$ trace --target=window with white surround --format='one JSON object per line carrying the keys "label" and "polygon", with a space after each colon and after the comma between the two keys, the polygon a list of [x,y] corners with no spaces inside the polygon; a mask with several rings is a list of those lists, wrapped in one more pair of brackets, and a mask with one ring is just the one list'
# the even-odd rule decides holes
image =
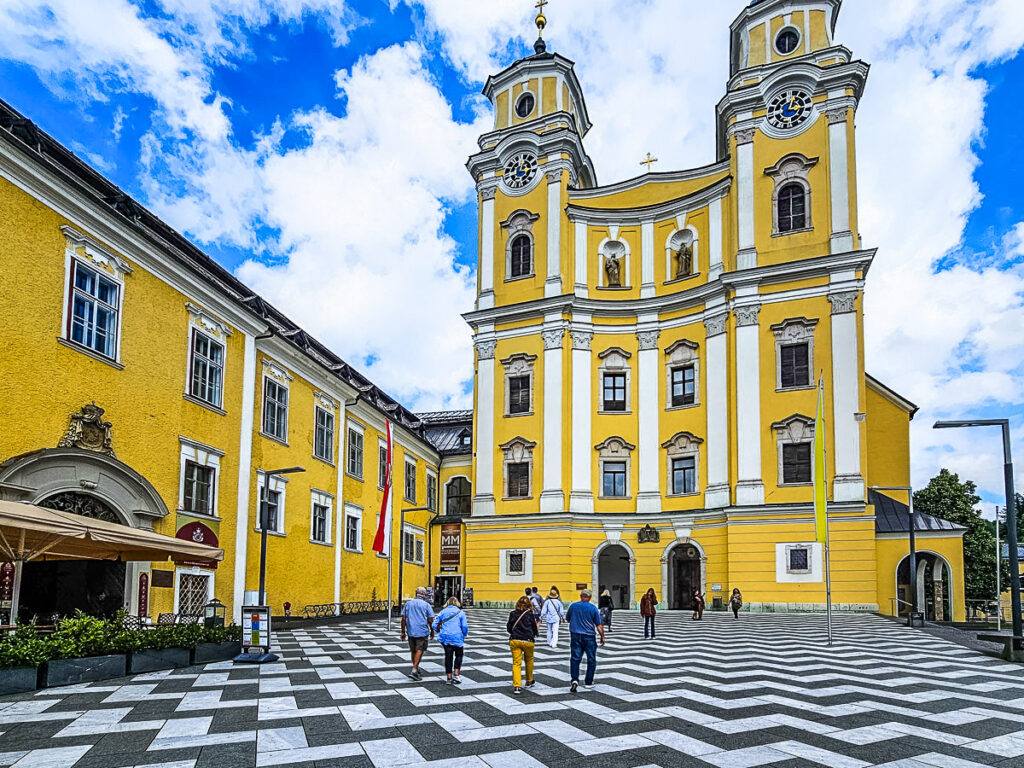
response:
{"label": "window with white surround", "polygon": [[533,549],[516,548],[499,550],[499,583],[510,583],[519,584],[530,583],[533,579]]}
{"label": "window with white surround", "polygon": [[330,464],[334,462],[335,425],[337,405],[332,399],[321,393],[317,392],[314,397],[315,401],[315,419],[313,453],[314,457]]}
{"label": "window with white surround", "polygon": [[533,229],[535,222],[539,220],[539,215],[531,213],[525,210],[517,210],[511,214],[507,220],[501,223],[501,227],[506,233],[506,268],[505,281],[518,280],[533,277],[535,273],[535,251]]}
{"label": "window with white surround", "polygon": [[178,508],[181,513],[209,517],[218,517],[219,469],[219,461],[225,455],[223,451],[180,436],[180,475]]}
{"label": "window with white surround", "polygon": [[805,574],[810,572],[811,568],[811,563],[810,559],[811,551],[809,547],[801,545],[789,545],[787,548],[787,572],[793,574]]}
{"label": "window with white surround", "polygon": [[273,476],[264,496],[266,476],[263,471],[257,470],[257,497],[255,526],[257,531],[261,531],[262,505],[266,503],[267,532],[284,535],[286,531],[285,526],[285,516],[286,488],[289,478],[278,475]]}
{"label": "window with white surround", "polygon": [[124,299],[124,278],[133,271],[126,261],[87,236],[66,225],[60,228],[65,236],[65,272],[62,335],[62,340],[87,354],[119,367],[122,312]]}
{"label": "window with white surround", "polygon": [[289,383],[293,378],[284,368],[264,358],[263,363],[264,374],[263,379],[263,409],[261,427],[261,431],[263,435],[287,444],[288,428]]}
{"label": "window with white surround", "polygon": [[666,348],[666,375],[667,409],[678,409],[694,407],[699,404],[699,345],[683,338]]}
{"label": "window with white surround", "polygon": [[814,333],[819,320],[801,317],[788,319],[771,327],[775,337],[776,353],[776,386],[778,391],[813,388],[815,386],[813,377],[814,363]]}
{"label": "window with white surround", "polygon": [[429,510],[437,512],[437,502],[438,504],[437,493],[438,488],[437,481],[437,477],[435,473],[428,469],[426,473],[426,505]]}
{"label": "window with white surround", "polygon": [[421,529],[407,525],[402,532],[402,536],[403,558],[406,562],[418,565],[424,565],[424,538],[425,532]]}
{"label": "window with white surround", "polygon": [[503,472],[504,478],[504,498],[513,500],[532,498],[533,450],[537,444],[521,437],[517,437],[500,447],[504,454]]}
{"label": "window with white surround", "polygon": [[614,414],[631,413],[631,372],[629,361],[632,355],[620,347],[613,347],[600,352],[598,357],[601,361],[599,372],[600,387],[598,412],[602,414]]}
{"label": "window with white surround", "polygon": [[678,433],[661,445],[666,450],[667,466],[667,482],[668,496],[673,497],[696,495],[700,493],[699,470],[700,446],[704,441],[689,432],[683,431]]}
{"label": "window with white surround", "polygon": [[515,354],[501,361],[504,370],[505,390],[505,417],[533,415],[533,390],[535,355]]}
{"label": "window with white surround", "polygon": [[186,568],[178,567],[175,572],[174,612],[181,615],[194,616],[202,616],[204,607],[213,597],[215,572],[196,567]]}
{"label": "window with white surround", "polygon": [[416,502],[416,484],[417,462],[413,459],[407,457],[404,462],[404,500],[415,505]]}
{"label": "window with white surround", "polygon": [[822,544],[817,542],[776,543],[776,583],[820,583],[824,581],[824,548]]}
{"label": "window with white surround", "polygon": [[387,445],[385,441],[380,441],[378,445],[378,488],[383,490],[387,480],[388,464]]}
{"label": "window with white surround", "polygon": [[218,411],[223,408],[224,392],[224,380],[226,367],[227,339],[233,333],[225,323],[191,302],[186,302],[186,307],[189,317],[189,329],[188,366],[186,382],[186,398],[196,403]]}
{"label": "window with white surround", "polygon": [[765,169],[764,173],[774,181],[773,204],[773,236],[780,236],[813,230],[809,173],[818,162],[818,158],[810,158],[798,153],[792,153],[783,157],[772,167]]}
{"label": "window with white surround", "polygon": [[635,450],[636,446],[629,443],[620,437],[611,437],[594,447],[598,454],[598,461],[600,477],[600,498],[617,499],[631,498],[631,453]]}
{"label": "window with white surround", "polygon": [[458,517],[467,517],[471,515],[471,484],[467,477],[459,476],[451,479],[445,487],[446,496],[445,511],[447,516]]}
{"label": "window with white surround", "polygon": [[364,449],[364,431],[362,425],[355,423],[349,425],[348,436],[348,440],[346,470],[347,474],[357,479],[363,479]]}
{"label": "window with white surround", "polygon": [[344,511],[345,516],[344,523],[344,548],[349,551],[354,552],[362,552],[362,508],[351,504],[345,504]]}
{"label": "window with white surround", "polygon": [[314,489],[311,493],[311,514],[310,541],[319,544],[331,544],[331,537],[334,495]]}
{"label": "window with white surround", "polygon": [[786,419],[771,425],[777,436],[779,486],[809,485],[812,483],[812,458],[814,435],[814,419],[798,414],[794,414]]}

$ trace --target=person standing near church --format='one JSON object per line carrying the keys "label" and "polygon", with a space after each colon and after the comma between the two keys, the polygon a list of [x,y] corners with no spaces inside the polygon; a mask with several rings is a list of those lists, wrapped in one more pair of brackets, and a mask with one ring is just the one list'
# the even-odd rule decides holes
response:
{"label": "person standing near church", "polygon": [[603,627],[605,626],[609,635],[612,631],[612,613],[614,609],[614,604],[609,589],[604,589],[601,593],[599,598],[598,607],[601,615]]}
{"label": "person standing near church", "polygon": [[545,600],[541,612],[541,620],[546,625],[547,633],[547,645],[552,648],[557,648],[560,623],[565,620],[565,612],[558,589],[553,586],[548,596]]}
{"label": "person standing near church", "polygon": [[600,646],[605,646],[605,635],[600,612],[592,602],[592,590],[584,589],[580,594],[580,601],[572,603],[567,611],[570,633],[570,669],[571,681],[570,690],[573,694],[578,691],[580,666],[584,653],[587,658],[587,668],[584,687],[588,689],[593,687],[597,663],[596,659],[597,645],[596,635],[600,635]]}
{"label": "person standing near church", "polygon": [[534,685],[533,675],[535,642],[539,632],[530,597],[524,596],[519,598],[514,610],[510,613],[507,624],[507,631],[510,637],[509,643],[512,655],[513,694],[522,695],[522,666],[525,662],[526,674],[526,688]]}
{"label": "person standing near church", "polygon": [[447,602],[445,607],[436,617],[433,622],[432,629],[437,634],[445,653],[445,669],[448,685],[461,685],[460,675],[464,652],[464,643],[469,631],[466,615],[462,610],[460,601],[455,597],[451,597]]}
{"label": "person standing near church", "polygon": [[742,594],[738,588],[734,588],[730,598],[730,606],[733,611],[735,619],[738,619],[738,614],[743,604]]}
{"label": "person standing near church", "polygon": [[658,601],[654,589],[650,588],[641,599],[640,606],[640,612],[644,619],[644,637],[654,639],[655,637],[655,622],[656,608]]}
{"label": "person standing near church", "polygon": [[401,628],[400,639],[404,641],[408,637],[412,669],[409,677],[415,681],[423,680],[418,666],[428,646],[428,635],[432,639],[434,634],[431,624],[434,614],[432,607],[426,600],[427,592],[425,588],[417,587],[415,594],[415,598],[404,605],[401,614]]}
{"label": "person standing near church", "polygon": [[697,621],[702,620],[703,614],[705,607],[705,598],[699,587],[695,587],[693,594],[693,611],[692,620]]}

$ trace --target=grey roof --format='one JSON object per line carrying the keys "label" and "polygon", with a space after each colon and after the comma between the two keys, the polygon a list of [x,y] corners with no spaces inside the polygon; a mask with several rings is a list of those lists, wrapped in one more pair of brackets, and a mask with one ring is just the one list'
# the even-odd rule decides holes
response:
{"label": "grey roof", "polygon": [[[868,503],[874,505],[876,518],[876,533],[909,533],[909,506],[901,502],[874,490],[869,490],[868,497]],[[961,526],[925,513],[915,512],[915,532],[942,531],[962,531],[967,529]]]}
{"label": "grey roof", "polygon": [[[473,412],[469,410],[415,414],[424,425],[425,438],[435,447],[442,456],[467,455],[472,454],[472,428]],[[465,436],[471,437],[468,445],[463,441]]]}
{"label": "grey roof", "polygon": [[418,419],[426,425],[441,423],[447,424],[456,423],[472,422],[473,414],[473,410],[462,410],[458,411],[448,411],[419,413],[415,414]]}

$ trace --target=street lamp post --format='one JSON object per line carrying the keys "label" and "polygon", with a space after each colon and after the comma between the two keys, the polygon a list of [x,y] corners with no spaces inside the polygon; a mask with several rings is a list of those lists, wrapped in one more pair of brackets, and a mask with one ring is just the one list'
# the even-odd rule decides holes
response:
{"label": "street lamp post", "polygon": [[[400,512],[399,548],[400,552],[398,581],[398,601],[401,607],[402,597],[404,566],[404,527],[405,515],[407,512],[432,511],[427,507],[416,507],[414,508],[403,508]],[[428,536],[430,534],[428,529]]]}
{"label": "street lamp post", "polygon": [[1002,590],[1001,579],[1001,559],[1000,536],[1000,525],[1002,518],[1000,509],[997,505],[995,512],[996,516],[995,526],[996,540],[996,596],[997,618],[997,631],[1002,631],[1002,617],[1001,594]]}
{"label": "street lamp post", "polygon": [[[1009,549],[1011,604],[1013,631],[1013,637],[1021,637],[1024,627],[1022,620],[1020,586],[1017,520],[1015,498],[1009,422],[1008,418],[987,420],[937,421],[934,425],[935,429],[998,426],[1002,429],[1004,464],[1004,483],[1006,498],[1007,541]],[[1012,648],[1017,651],[1022,649],[1021,640],[1013,640]]]}
{"label": "street lamp post", "polygon": [[292,467],[283,469],[272,470],[264,473],[264,481],[260,499],[260,519],[261,539],[259,585],[259,599],[260,605],[266,605],[266,567],[269,505],[268,500],[272,477],[305,472],[303,467]]}
{"label": "street lamp post", "polygon": [[[914,512],[913,487],[907,486],[872,486],[872,490],[879,491],[906,491],[908,495],[909,521],[909,575],[911,598],[911,612],[909,624],[913,625],[918,609],[917,573],[916,552],[916,520]],[[897,615],[900,610],[897,605]]]}

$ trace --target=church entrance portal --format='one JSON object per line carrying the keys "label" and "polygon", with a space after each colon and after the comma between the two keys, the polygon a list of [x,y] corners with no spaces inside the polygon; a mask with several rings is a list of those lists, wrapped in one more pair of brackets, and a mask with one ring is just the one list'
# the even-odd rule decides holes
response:
{"label": "church entrance portal", "polygon": [[682,544],[673,548],[669,558],[669,568],[668,589],[669,593],[666,597],[668,607],[673,610],[687,610],[691,609],[693,589],[703,586],[700,583],[701,567],[700,552],[694,545]]}
{"label": "church entrance portal", "polygon": [[629,552],[619,544],[606,547],[600,554],[598,559],[599,593],[595,597],[596,603],[598,595],[606,589],[610,591],[613,603],[616,608],[630,608],[631,590],[629,564]]}

